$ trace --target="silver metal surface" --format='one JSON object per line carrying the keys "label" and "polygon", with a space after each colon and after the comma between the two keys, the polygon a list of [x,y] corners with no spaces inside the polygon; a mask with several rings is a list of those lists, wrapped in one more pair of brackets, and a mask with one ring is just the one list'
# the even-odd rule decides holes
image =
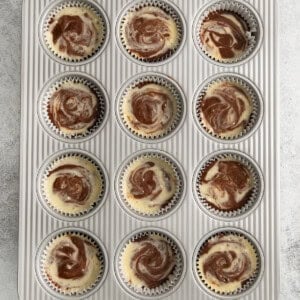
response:
{"label": "silver metal surface", "polygon": [[[111,29],[108,45],[98,58],[81,66],[68,66],[53,60],[46,54],[39,42],[39,20],[50,0],[24,0],[23,13],[22,93],[21,142],[21,161],[19,246],[19,279],[18,286],[20,299],[52,299],[39,285],[34,274],[36,250],[41,241],[55,230],[70,226],[69,222],[61,221],[50,216],[40,205],[35,193],[37,171],[48,157],[60,150],[74,147],[92,153],[102,161],[109,174],[110,183],[114,182],[116,173],[121,163],[135,151],[150,148],[148,144],[139,142],[126,135],[118,125],[115,114],[111,109],[108,121],[102,131],[92,139],[75,145],[54,139],[44,131],[38,120],[37,109],[39,94],[43,87],[55,76],[66,71],[80,71],[91,75],[101,82],[107,91],[110,103],[114,102],[118,92],[124,83],[138,73],[149,71],[163,73],[174,79],[182,87],[187,99],[187,118],[176,135],[160,143],[152,144],[151,148],[159,149],[168,152],[179,161],[187,175],[187,193],[180,208],[168,218],[155,222],[155,226],[167,230],[181,241],[187,255],[187,272],[182,284],[168,299],[209,299],[195,283],[192,273],[192,256],[195,248],[200,239],[211,230],[224,226],[234,226],[245,230],[250,233],[257,239],[263,250],[265,258],[265,272],[260,284],[252,293],[244,298],[250,300],[258,299],[265,300],[277,299],[279,286],[278,233],[278,155],[277,62],[277,24],[275,0],[252,0],[246,1],[256,8],[264,24],[264,40],[257,54],[245,64],[234,67],[222,67],[210,63],[201,56],[194,45],[192,35],[192,24],[197,12],[209,1],[199,0],[174,0],[187,21],[187,37],[184,47],[176,57],[163,65],[149,67],[135,63],[124,55],[117,45],[114,28],[119,14],[128,1],[124,0],[97,0],[102,6],[108,17]],[[228,148],[242,151],[257,161],[262,170],[265,180],[265,194],[259,207],[247,217],[235,222],[225,222],[213,219],[201,211],[194,201],[191,186],[193,171],[205,156],[215,151]],[[264,117],[261,126],[252,136],[240,143],[227,145],[213,141],[201,134],[193,120],[192,105],[193,96],[199,85],[209,77],[222,72],[234,72],[242,75],[253,81],[262,93],[264,105]],[[108,198],[103,206],[95,215],[83,221],[73,222],[72,226],[86,228],[102,240],[108,252],[108,258],[110,266],[107,277],[101,289],[89,299],[130,299],[115,280],[112,264],[115,251],[122,239],[133,231],[145,226],[152,226],[151,222],[141,221],[127,215],[117,203],[114,190],[114,184],[111,184]]]}

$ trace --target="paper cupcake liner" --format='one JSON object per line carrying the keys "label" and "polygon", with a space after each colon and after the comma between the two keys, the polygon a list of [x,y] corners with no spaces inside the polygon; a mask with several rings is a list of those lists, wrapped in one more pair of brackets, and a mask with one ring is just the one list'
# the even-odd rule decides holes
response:
{"label": "paper cupcake liner", "polygon": [[[179,8],[174,5],[174,3],[167,0],[134,0],[125,7],[122,11],[118,18],[118,21],[116,29],[116,33],[117,41],[121,50],[125,53],[128,58],[137,63],[148,65],[159,65],[165,63],[174,57],[179,53],[183,46],[185,41],[186,29],[185,21],[183,15],[179,9]],[[128,13],[137,11],[145,7],[150,7],[156,7],[161,9],[170,16],[175,22],[177,27],[178,37],[178,44],[174,49],[170,49],[167,53],[158,57],[150,58],[148,59],[139,57],[130,51],[127,47],[124,36],[122,34],[122,29],[124,25]]]}
{"label": "paper cupcake liner", "polygon": [[[90,138],[91,138],[102,130],[107,120],[109,107],[108,102],[108,97],[103,87],[94,79],[86,74],[81,73],[77,72],[78,73],[66,73],[57,77],[53,78],[44,88],[40,96],[38,108],[38,113],[40,122],[44,129],[51,135],[55,138],[67,142],[82,142]],[[99,115],[95,124],[82,133],[78,133],[68,134],[60,130],[51,120],[48,113],[50,100],[54,93],[60,89],[62,85],[67,83],[81,84],[89,88],[94,94],[97,98],[99,106]]]}
{"label": "paper cupcake liner", "polygon": [[[85,230],[78,228],[64,228],[66,229],[61,229],[49,235],[41,244],[38,249],[36,256],[36,261],[35,268],[36,276],[38,281],[45,290],[52,296],[56,298],[63,299],[85,299],[90,296],[94,293],[100,288],[104,281],[106,277],[108,269],[108,259],[106,251],[101,241],[95,236],[89,232]],[[52,282],[48,276],[45,269],[46,262],[47,258],[47,254],[49,250],[52,243],[58,238],[65,236],[70,236],[70,235],[79,237],[87,241],[97,249],[97,256],[99,260],[101,268],[99,273],[95,281],[92,285],[87,288],[82,289],[82,291],[73,292],[66,290]]]}
{"label": "paper cupcake liner", "polygon": [[[51,3],[42,16],[40,20],[40,40],[44,48],[49,55],[56,60],[61,63],[72,64],[79,64],[86,63],[95,58],[103,51],[108,41],[109,35],[109,22],[106,14],[100,5],[94,1],[84,0],[59,0],[54,3]],[[54,17],[63,9],[67,8],[69,7],[75,7],[84,8],[89,10],[97,16],[101,25],[102,33],[97,48],[93,52],[88,55],[84,57],[77,58],[71,57],[66,57],[62,55],[53,49],[47,40],[46,34],[49,28],[49,23],[53,17]]]}
{"label": "paper cupcake liner", "polygon": [[[105,169],[101,162],[97,158],[86,152],[79,150],[74,150],[70,149],[68,150],[62,151],[50,157],[43,165],[39,171],[37,179],[37,190],[38,198],[42,206],[48,213],[56,218],[61,219],[65,221],[77,221],[88,217],[95,213],[101,208],[104,203],[107,196],[108,190],[108,177]],[[60,210],[52,204],[47,195],[45,191],[45,185],[49,172],[56,166],[58,162],[70,157],[77,157],[85,160],[92,165],[98,170],[101,181],[102,188],[98,196],[89,208],[84,209],[80,212],[76,213],[67,213]]]}
{"label": "paper cupcake liner", "polygon": [[[162,74],[149,72],[147,73],[141,74],[127,81],[121,90],[116,100],[116,113],[119,124],[122,129],[133,138],[134,138],[142,142],[151,142],[156,143],[164,140],[170,137],[177,132],[183,124],[186,112],[185,101],[185,97],[183,92],[179,85],[175,82],[169,78]],[[170,91],[173,96],[173,100],[176,101],[176,113],[174,118],[172,122],[164,132],[156,134],[142,134],[133,128],[130,123],[128,123],[126,119],[123,111],[123,107],[125,100],[126,95],[133,89],[143,84],[151,84],[151,83],[159,85],[166,88]]]}
{"label": "paper cupcake liner", "polygon": [[[130,295],[139,299],[164,299],[171,294],[179,287],[183,280],[185,275],[186,269],[186,258],[184,250],[180,243],[176,238],[165,231],[161,229],[157,228],[144,228],[136,231],[128,236],[122,241],[117,250],[115,257],[115,274],[118,281],[122,288]],[[176,260],[176,265],[173,271],[169,276],[168,280],[162,284],[158,287],[154,288],[142,287],[144,288],[139,288],[133,285],[127,281],[122,271],[122,257],[124,254],[125,249],[127,245],[136,240],[137,240],[150,235],[157,235],[163,238],[171,247],[175,256]]]}
{"label": "paper cupcake liner", "polygon": [[[186,187],[184,173],[183,169],[177,161],[166,153],[156,150],[144,150],[134,154],[130,157],[123,163],[118,172],[115,182],[115,189],[117,196],[118,201],[121,207],[130,215],[136,218],[147,221],[156,221],[167,217],[178,209],[184,198],[185,194]],[[176,179],[177,184],[176,191],[174,195],[170,201],[162,208],[157,212],[151,214],[144,213],[137,210],[133,208],[127,200],[123,192],[123,182],[125,179],[125,175],[127,171],[133,163],[144,158],[154,159],[159,159],[168,164],[172,168],[173,174]]]}
{"label": "paper cupcake liner", "polygon": [[[209,295],[215,298],[228,299],[239,299],[245,296],[250,293],[256,288],[260,281],[263,275],[264,271],[264,257],[263,252],[260,246],[254,237],[248,233],[240,229],[232,227],[226,227],[217,229],[209,233],[201,239],[196,248],[194,252],[193,259],[193,270],[194,276],[196,281],[203,290]],[[228,235],[234,235],[245,238],[249,242],[253,249],[256,255],[257,263],[256,269],[254,273],[248,280],[243,283],[242,287],[233,292],[227,293],[217,291],[207,284],[201,273],[201,271],[198,265],[198,261],[201,255],[201,251],[210,240],[216,237],[221,236],[226,236]]]}
{"label": "paper cupcake liner", "polygon": [[[241,152],[232,150],[223,150],[213,153],[204,159],[196,170],[194,174],[193,181],[193,190],[194,198],[199,206],[205,213],[214,218],[228,222],[237,220],[245,217],[255,210],[260,203],[262,199],[264,191],[264,181],[262,173],[258,165],[253,159]],[[218,209],[210,204],[201,194],[200,187],[201,178],[203,173],[209,165],[218,160],[225,159],[228,158],[239,162],[246,166],[250,173],[253,179],[254,185],[250,196],[248,201],[240,208],[235,210],[229,211],[225,211]]]}
{"label": "paper cupcake liner", "polygon": [[[198,51],[206,58],[211,62],[223,65],[235,65],[244,62],[252,57],[256,52],[259,48],[260,43],[261,45],[263,32],[262,23],[258,14],[252,6],[245,2],[238,0],[215,0],[210,3],[203,8],[197,15],[194,22],[193,29],[193,36],[195,45]],[[229,11],[236,13],[244,19],[247,23],[249,27],[249,31],[247,33],[248,43],[248,47],[246,51],[239,57],[231,59],[218,59],[214,57],[207,51],[205,47],[202,43],[200,37],[200,30],[204,20],[211,12],[222,11],[222,10]]]}
{"label": "paper cupcake liner", "polygon": [[[198,89],[195,95],[194,103],[193,108],[193,112],[195,121],[198,127],[203,134],[209,138],[215,141],[225,143],[230,143],[234,142],[237,143],[249,137],[257,130],[261,123],[263,116],[263,102],[262,97],[259,91],[252,82],[242,76],[232,73],[225,73],[218,75],[214,76],[203,83]],[[243,131],[242,131],[237,135],[228,137],[224,137],[215,133],[204,125],[201,115],[201,105],[202,101],[210,87],[215,84],[223,82],[229,82],[235,84],[243,89],[249,97],[252,105],[253,110],[251,114],[248,122]]]}

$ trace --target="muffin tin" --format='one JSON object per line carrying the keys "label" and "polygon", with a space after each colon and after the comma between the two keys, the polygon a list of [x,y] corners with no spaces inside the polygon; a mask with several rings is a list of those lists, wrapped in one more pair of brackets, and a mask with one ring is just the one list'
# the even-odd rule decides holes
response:
{"label": "muffin tin", "polygon": [[[93,238],[102,250],[105,269],[99,284],[90,292],[72,296],[79,299],[181,299],[231,299],[235,298],[271,300],[278,298],[279,282],[278,235],[278,141],[277,54],[276,5],[275,0],[258,1],[230,0],[190,0],[137,0],[133,1],[83,0],[24,0],[23,7],[22,95],[19,242],[19,267],[18,288],[20,299],[69,299],[48,286],[43,277],[40,267],[41,253],[53,237],[64,232],[76,232]],[[138,153],[155,153],[168,157],[177,164],[182,184],[179,201],[164,215],[151,218],[138,215],[122,205],[118,188],[118,180],[123,165]],[[202,243],[211,235],[230,232],[244,235],[255,244],[260,264],[259,273],[254,284],[241,294],[229,296],[215,293],[201,284],[195,275],[195,258]],[[91,158],[102,169],[106,188],[100,204],[85,215],[73,217],[59,214],[48,207],[40,193],[40,181],[47,164],[60,155],[68,155],[76,153]],[[182,272],[176,285],[165,293],[136,293],[126,286],[118,270],[118,255],[129,238],[145,231],[157,232],[170,238],[177,246],[181,255]],[[233,215],[219,216],[200,205],[195,186],[195,175],[204,161],[215,154],[224,155],[230,152],[245,157],[258,174],[257,198],[251,207],[237,216]],[[257,119],[249,131],[237,139],[223,141],[205,132],[196,119],[196,102],[202,89],[212,80],[219,76],[229,76],[244,80],[251,86],[257,97]],[[135,136],[122,125],[118,109],[120,98],[126,87],[141,77],[161,78],[171,83],[181,101],[181,116],[176,127],[165,136],[155,140],[148,140]],[[119,32],[123,14],[130,8],[150,5],[171,8],[181,26],[181,43],[175,53],[161,61],[141,61],[131,57],[123,48]],[[197,40],[196,30],[202,15],[206,11],[219,6],[247,7],[257,23],[257,40],[254,49],[244,60],[225,64],[214,61],[203,54]],[[91,5],[102,17],[105,24],[106,34],[101,47],[91,57],[77,62],[59,58],[49,51],[43,40],[44,25],[50,11],[65,5]],[[86,136],[63,136],[49,125],[45,111],[45,105],[50,89],[61,82],[65,76],[87,81],[99,91],[105,110],[100,123]]]}

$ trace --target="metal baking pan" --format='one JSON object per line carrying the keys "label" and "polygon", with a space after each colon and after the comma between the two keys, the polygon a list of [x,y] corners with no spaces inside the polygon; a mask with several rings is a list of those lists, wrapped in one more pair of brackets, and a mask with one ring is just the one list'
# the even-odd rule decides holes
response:
{"label": "metal baking pan", "polygon": [[[90,295],[88,299],[132,299],[132,293],[123,287],[116,273],[115,256],[123,238],[143,228],[148,228],[174,236],[184,254],[184,274],[179,286],[163,299],[210,299],[215,297],[201,286],[194,277],[194,252],[200,240],[211,232],[217,233],[220,229],[242,231],[253,238],[263,254],[261,279],[250,292],[242,295],[243,299],[273,300],[279,298],[279,250],[278,246],[279,232],[278,219],[279,193],[278,101],[277,60],[277,6],[275,0],[239,0],[243,5],[251,5],[261,21],[261,44],[246,61],[232,65],[215,64],[200,54],[194,42],[194,23],[197,16],[212,1],[200,0],[181,0],[165,1],[173,6],[182,20],[182,44],[175,55],[166,62],[149,64],[132,59],[122,50],[118,36],[119,17],[132,2],[125,0],[89,0],[104,11],[108,37],[102,50],[94,58],[77,64],[61,61],[45,50],[40,40],[42,21],[49,9],[62,0],[24,0],[23,13],[21,144],[19,237],[18,288],[20,299],[46,299],[61,298],[52,294],[40,284],[35,271],[37,262],[36,258],[40,244],[58,229],[77,228],[84,232],[89,232],[99,239],[106,249],[107,275],[100,288]],[[108,174],[109,188],[105,202],[94,214],[73,222],[67,218],[58,218],[46,210],[40,203],[37,194],[39,170],[50,157],[61,151],[67,152],[75,149],[91,155],[101,161]],[[259,166],[263,180],[264,193],[260,202],[250,213],[233,220],[214,217],[196,204],[193,189],[193,174],[205,157],[221,150],[243,153]],[[163,152],[176,160],[182,168],[185,187],[184,198],[172,213],[153,221],[146,218],[136,218],[119,204],[115,181],[120,167],[134,153],[146,150]],[[199,130],[194,119],[194,99],[197,88],[213,76],[226,73],[235,74],[252,82],[261,95],[263,106],[262,122],[255,132],[243,139],[224,143],[208,136]],[[144,72],[161,74],[179,86],[184,96],[185,113],[180,128],[169,137],[150,143],[134,138],[121,127],[116,113],[118,97],[125,83]],[[65,73],[83,74],[99,83],[107,96],[108,119],[99,132],[79,141],[69,141],[51,134],[39,120],[39,104],[45,88],[53,79]]]}

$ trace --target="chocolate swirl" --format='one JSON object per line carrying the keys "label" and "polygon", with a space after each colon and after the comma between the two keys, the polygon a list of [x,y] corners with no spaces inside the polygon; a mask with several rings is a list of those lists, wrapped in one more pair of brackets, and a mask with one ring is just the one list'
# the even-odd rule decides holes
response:
{"label": "chocolate swirl", "polygon": [[138,243],[138,247],[131,259],[130,265],[136,276],[145,283],[148,288],[155,288],[159,286],[168,280],[169,275],[173,272],[176,264],[174,255],[171,247],[165,240],[154,239],[150,237],[146,237],[146,238],[134,243]]}
{"label": "chocolate swirl", "polygon": [[53,183],[52,189],[54,193],[59,195],[60,199],[66,203],[72,203],[78,205],[84,205],[87,201],[91,193],[92,187],[89,177],[89,171],[81,166],[74,165],[68,164],[70,165],[63,165],[51,171],[48,176],[55,176],[55,179]]}
{"label": "chocolate swirl", "polygon": [[172,50],[172,44],[176,43],[176,34],[174,35],[172,27],[176,27],[174,20],[162,10],[156,7],[145,7],[135,12],[131,12],[127,18],[124,30],[124,35],[126,42],[126,46],[131,53],[145,59],[155,59],[165,55]]}
{"label": "chocolate swirl", "polygon": [[200,252],[200,259],[202,255],[201,268],[206,281],[213,282],[217,287],[235,282],[239,282],[241,286],[254,274],[256,267],[254,263],[256,259],[254,249],[251,249],[250,244],[244,238],[235,236],[221,236],[215,238],[207,243]]}
{"label": "chocolate swirl", "polygon": [[249,201],[252,191],[252,179],[251,174],[247,167],[238,161],[228,160],[221,161],[216,161],[206,168],[201,177],[200,184],[200,190],[202,190],[206,200],[211,206],[224,211],[229,211],[238,209],[244,206]]}
{"label": "chocolate swirl", "polygon": [[202,43],[205,47],[208,52],[212,52],[212,55],[215,51],[223,59],[232,59],[239,56],[246,51],[248,46],[247,31],[249,31],[249,27],[244,19],[236,13],[231,11],[221,10],[220,11],[212,12],[205,18],[201,26],[201,30],[200,37]]}
{"label": "chocolate swirl", "polygon": [[62,241],[53,249],[52,256],[54,260],[57,267],[57,274],[59,278],[66,279],[76,279],[84,277],[87,271],[88,266],[87,261],[85,246],[86,242],[79,237],[75,236],[71,236],[67,239]]}
{"label": "chocolate swirl", "polygon": [[159,178],[155,172],[155,168],[156,164],[151,161],[148,162],[146,162],[131,172],[129,180],[131,184],[131,193],[135,199],[141,199],[150,198],[151,201],[155,200],[162,192],[164,188],[165,189],[170,192],[172,191],[171,177],[165,170],[161,169],[163,173],[163,178],[164,182],[160,182]]}
{"label": "chocolate swirl", "polygon": [[66,129],[70,131],[84,131],[89,129],[94,126],[97,121],[99,117],[99,104],[95,95],[91,92],[84,91],[80,89],[74,88],[61,88],[53,94],[49,102],[48,111],[48,115],[52,123],[59,129]]}
{"label": "chocolate swirl", "polygon": [[214,133],[219,134],[219,135],[239,131],[246,127],[250,117],[252,109],[249,98],[242,88],[232,83],[226,82],[207,92],[201,102],[201,112],[203,121],[208,123]]}
{"label": "chocolate swirl", "polygon": [[133,126],[139,130],[143,129],[147,134],[155,133],[162,130],[166,129],[169,125],[172,120],[173,114],[173,105],[172,100],[168,94],[161,88],[153,87],[147,84],[146,86],[133,93],[131,97],[131,107],[134,120],[132,120]]}
{"label": "chocolate swirl", "polygon": [[60,16],[57,20],[53,19],[49,22],[52,28],[51,32],[52,36],[52,41],[54,45],[58,44],[57,45],[60,52],[65,52],[68,56],[82,57],[86,56],[90,54],[89,48],[95,48],[97,45],[97,37],[98,33],[93,21],[88,13],[85,13],[80,16],[78,15],[67,15],[67,14]]}

